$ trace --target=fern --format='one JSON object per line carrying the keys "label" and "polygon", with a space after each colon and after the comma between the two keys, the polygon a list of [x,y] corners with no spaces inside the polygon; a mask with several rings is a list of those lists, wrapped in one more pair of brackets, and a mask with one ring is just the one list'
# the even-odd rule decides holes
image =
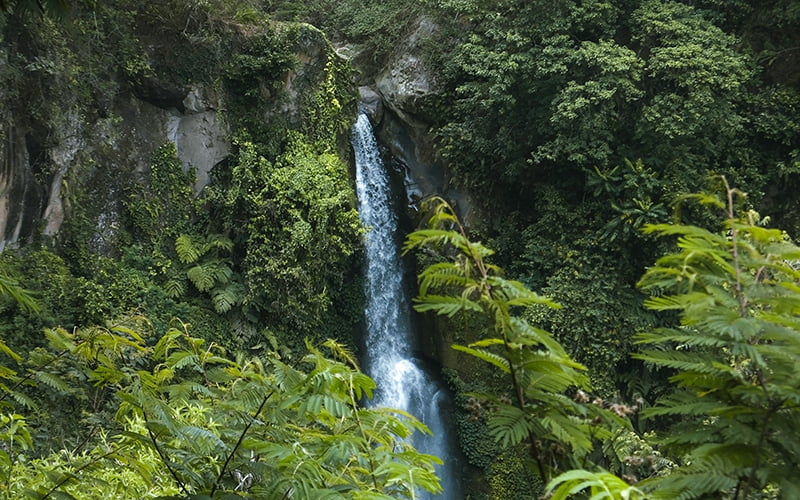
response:
{"label": "fern", "polygon": [[582,470],[573,470],[557,476],[547,487],[547,492],[549,500],[566,500],[589,489],[589,500],[646,500],[647,498],[644,492],[637,488],[626,483],[619,478],[605,471],[593,472]]}
{"label": "fern", "polygon": [[[513,447],[526,441],[532,463],[544,480],[548,479],[553,471],[547,464],[557,463],[561,459],[571,464],[585,458],[593,447],[593,438],[611,434],[599,428],[606,424],[617,426],[621,424],[596,404],[593,408],[579,404],[564,396],[563,392],[573,387],[588,388],[588,379],[583,372],[585,367],[571,359],[562,346],[547,332],[530,324],[523,318],[514,314],[518,309],[538,305],[557,308],[558,304],[529,290],[520,282],[504,278],[500,268],[486,261],[494,252],[481,244],[470,241],[465,230],[449,205],[440,198],[431,200],[433,214],[429,220],[429,228],[410,234],[404,247],[406,251],[425,247],[439,252],[447,261],[433,264],[419,274],[419,295],[415,300],[415,310],[449,316],[467,313],[482,313],[493,325],[495,335],[467,346],[453,345],[454,349],[489,363],[509,377],[513,404],[493,400],[493,410],[488,420],[490,434],[504,447]],[[545,449],[569,449],[571,456],[564,458],[550,454]],[[594,418],[603,425],[589,425]]]}
{"label": "fern", "polygon": [[197,262],[201,255],[204,253],[202,247],[190,235],[182,234],[176,239],[175,246],[176,252],[181,262],[185,264],[191,264]]}
{"label": "fern", "polygon": [[213,289],[211,293],[214,309],[219,313],[225,313],[230,311],[235,306],[241,304],[244,298],[246,291],[244,287],[240,284],[235,282],[233,283],[229,283],[223,287]]}
{"label": "fern", "polygon": [[185,278],[180,278],[176,277],[174,278],[170,278],[163,286],[164,291],[167,296],[174,299],[179,298],[185,295],[186,291],[186,287]]}
{"label": "fern", "polygon": [[680,421],[662,442],[665,448],[687,459],[669,475],[644,482],[641,486],[652,491],[654,498],[692,499],[713,496],[742,500],[765,488],[787,488],[785,494],[795,490],[785,479],[800,474],[800,434],[792,422],[800,418],[800,389],[797,385],[797,360],[800,353],[800,331],[796,313],[800,298],[797,272],[786,264],[800,255],[800,249],[785,239],[780,231],[764,229],[736,216],[736,198],[740,194],[726,185],[725,200],[717,200],[707,194],[697,199],[724,210],[725,222],[718,233],[686,225],[648,226],[647,231],[668,236],[677,236],[678,251],[658,260],[640,281],[640,288],[659,294],[646,302],[651,309],[679,311],[682,327],[641,334],[636,340],[645,347],[636,357],[654,365],[672,370],[677,389],[643,414],[650,418],[668,417]]}
{"label": "fern", "polygon": [[510,367],[509,360],[504,356],[487,351],[458,345],[453,345],[452,348],[459,351],[472,355],[495,366],[505,373],[510,373]]}
{"label": "fern", "polygon": [[24,289],[17,280],[0,271],[0,296],[8,297],[14,300],[23,311],[32,314],[39,312],[40,307],[35,298],[33,293]]}
{"label": "fern", "polygon": [[216,282],[216,264],[212,262],[197,265],[191,268],[187,272],[187,276],[194,286],[201,292],[207,292],[213,288]]}
{"label": "fern", "polygon": [[501,405],[492,415],[488,424],[490,430],[498,442],[504,447],[510,447],[518,444],[526,440],[533,431],[533,427],[528,420],[528,416],[523,410],[511,405]]}
{"label": "fern", "polygon": [[483,309],[480,304],[463,296],[456,297],[436,295],[429,295],[415,299],[416,304],[415,309],[420,312],[426,312],[430,311],[451,317],[459,313],[468,311],[483,312]]}
{"label": "fern", "polygon": [[[235,470],[252,474],[248,492],[258,497],[280,490],[281,496],[289,490],[312,497],[330,485],[342,485],[353,491],[390,495],[398,492],[411,493],[418,485],[436,492],[439,487],[433,472],[434,459],[417,453],[401,443],[414,431],[425,427],[407,414],[402,418],[382,412],[359,409],[356,394],[360,396],[374,388],[374,382],[347,364],[328,359],[312,345],[302,361],[311,370],[304,372],[273,358],[236,362],[224,357],[218,348],[188,335],[187,326],[178,324],[156,345],[154,351],[164,363],[149,373],[138,372],[135,384],[119,394],[126,410],[120,416],[142,418],[147,421],[147,432],[127,436],[131,443],[157,450],[177,483],[212,496],[225,489],[226,471]],[[398,467],[381,472],[382,478],[377,477],[376,468],[388,460]],[[335,344],[327,343],[335,350],[347,361],[347,354]]]}

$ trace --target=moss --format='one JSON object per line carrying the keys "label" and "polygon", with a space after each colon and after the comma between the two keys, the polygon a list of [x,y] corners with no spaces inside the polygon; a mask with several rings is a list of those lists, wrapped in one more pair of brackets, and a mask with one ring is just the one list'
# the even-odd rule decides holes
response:
{"label": "moss", "polygon": [[486,478],[490,488],[490,492],[488,496],[489,500],[504,500],[508,499],[531,500],[538,499],[543,489],[543,484],[537,480],[537,476],[528,469],[523,458],[524,454],[521,450],[508,449],[502,452],[491,465]]}

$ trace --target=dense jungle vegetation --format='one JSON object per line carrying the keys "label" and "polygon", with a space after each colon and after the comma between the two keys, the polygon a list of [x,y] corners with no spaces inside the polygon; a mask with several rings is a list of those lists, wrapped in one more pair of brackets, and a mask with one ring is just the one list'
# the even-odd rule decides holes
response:
{"label": "dense jungle vegetation", "polygon": [[[420,490],[439,491],[432,457],[420,454],[403,440],[424,427],[407,416],[359,405],[375,386],[359,369],[354,352],[362,314],[361,241],[347,140],[356,109],[356,81],[375,76],[394,56],[422,17],[437,27],[422,43],[424,65],[437,87],[418,101],[414,118],[428,125],[442,163],[475,200],[477,214],[465,228],[445,200],[431,200],[406,244],[420,271],[418,311],[435,317],[438,334],[456,343],[442,372],[457,397],[454,420],[465,459],[464,482],[470,499],[800,499],[800,247],[800,92],[800,2],[793,0],[306,0],[0,0],[0,129],[7,143],[12,125],[46,139],[36,149],[46,150],[66,121],[118,123],[114,103],[132,96],[154,102],[170,98],[153,90],[202,83],[227,97],[223,111],[233,149],[198,196],[193,172],[184,170],[171,141],[159,147],[143,173],[100,150],[81,155],[61,185],[67,217],[61,230],[0,255],[0,498],[301,498],[414,498]],[[281,107],[287,78],[299,65],[304,46],[325,46],[294,114]],[[335,56],[329,41],[352,44],[358,55],[349,62]],[[109,204],[112,185],[114,227],[100,228],[98,216]],[[34,179],[45,186],[56,173],[42,161]],[[138,182],[119,182],[122,171]]]}

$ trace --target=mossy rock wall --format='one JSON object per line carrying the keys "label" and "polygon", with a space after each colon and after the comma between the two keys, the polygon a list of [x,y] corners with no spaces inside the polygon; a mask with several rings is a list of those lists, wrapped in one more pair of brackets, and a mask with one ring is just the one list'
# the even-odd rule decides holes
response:
{"label": "mossy rock wall", "polygon": [[[225,342],[232,336],[241,340],[231,346],[302,344],[304,336],[345,337],[358,321],[361,301],[358,275],[360,242],[353,184],[347,164],[349,130],[355,111],[355,92],[348,63],[338,57],[324,33],[306,23],[273,20],[268,12],[252,9],[247,2],[200,4],[176,1],[160,3],[114,0],[98,3],[93,10],[77,10],[67,19],[0,13],[0,248],[7,270],[19,273],[23,285],[35,290],[43,285],[24,279],[24,266],[44,258],[33,250],[52,252],[65,260],[64,279],[73,285],[74,307],[54,308],[43,326],[84,324],[131,312],[148,314],[163,327],[173,315],[194,323],[203,331],[195,333]],[[203,251],[189,264],[176,250],[176,240],[183,235]],[[256,290],[256,285],[281,282],[298,284],[287,293],[273,289],[272,299]],[[289,191],[310,175],[321,176],[318,183],[305,183],[303,197]],[[264,248],[279,248],[282,255],[267,254]],[[325,261],[310,249],[327,252]],[[42,325],[29,326],[34,337]]]}

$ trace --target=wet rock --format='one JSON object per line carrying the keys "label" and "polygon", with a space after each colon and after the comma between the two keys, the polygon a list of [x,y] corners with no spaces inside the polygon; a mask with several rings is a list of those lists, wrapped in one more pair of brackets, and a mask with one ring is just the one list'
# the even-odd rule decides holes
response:
{"label": "wet rock", "polygon": [[418,22],[417,27],[403,42],[397,56],[390,61],[385,70],[378,74],[375,80],[375,84],[378,91],[384,98],[389,106],[405,121],[411,123],[415,121],[415,116],[420,113],[420,105],[424,97],[436,91],[434,73],[426,65],[422,56],[421,41],[430,36],[436,28],[436,24],[432,20],[422,17]]}
{"label": "wet rock", "polygon": [[361,108],[369,117],[373,127],[377,127],[382,123],[384,111],[382,96],[370,87],[366,86],[362,86],[358,88],[361,104]]}

